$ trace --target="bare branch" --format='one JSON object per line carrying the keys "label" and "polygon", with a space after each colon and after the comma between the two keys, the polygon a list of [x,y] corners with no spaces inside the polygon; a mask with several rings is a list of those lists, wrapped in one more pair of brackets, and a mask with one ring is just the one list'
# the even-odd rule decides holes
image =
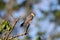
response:
{"label": "bare branch", "polygon": [[[27,27],[24,34],[19,34],[16,36],[12,36],[10,39],[21,36],[26,35],[28,33],[28,29],[32,20],[35,15],[31,13],[30,16],[28,16],[26,20],[30,20],[26,23],[24,24],[29,24],[24,26],[28,26]],[[30,19],[28,18],[33,17]],[[16,25],[16,24],[15,23],[15,25]]]}
{"label": "bare branch", "polygon": [[28,33],[26,32],[23,34],[18,34],[20,35],[10,37],[9,40],[17,37],[26,35]]}
{"label": "bare branch", "polygon": [[25,31],[25,33],[21,34],[19,34],[15,36],[10,37],[9,40],[17,37],[26,35],[28,33],[28,29],[30,25],[31,24],[29,24]]}
{"label": "bare branch", "polygon": [[15,22],[12,29],[10,30],[6,37],[7,37],[6,40],[8,40],[9,36],[13,30],[16,24],[21,18],[20,16]]}

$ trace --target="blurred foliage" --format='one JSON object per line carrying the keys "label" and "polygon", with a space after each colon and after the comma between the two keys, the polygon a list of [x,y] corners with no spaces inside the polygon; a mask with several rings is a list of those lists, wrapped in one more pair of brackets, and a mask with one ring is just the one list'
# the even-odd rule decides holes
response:
{"label": "blurred foliage", "polygon": [[60,0],[58,0],[58,4],[60,5]]}
{"label": "blurred foliage", "polygon": [[18,4],[13,6],[13,10],[18,10],[25,5],[24,4],[23,2],[22,4]]}
{"label": "blurred foliage", "polygon": [[0,34],[3,32],[7,30],[8,31],[10,31],[12,28],[12,26],[9,21],[3,20],[0,24]]}
{"label": "blurred foliage", "polygon": [[39,36],[35,39],[37,40],[41,40],[41,37]]}
{"label": "blurred foliage", "polygon": [[[22,4],[17,4],[13,6],[13,10],[19,10],[19,8],[22,8],[20,7],[25,6],[26,2],[25,0]],[[2,0],[0,0],[0,8],[1,10],[5,8],[6,3]]]}
{"label": "blurred foliage", "polygon": [[45,33],[46,32],[42,32],[38,31],[37,34],[36,40],[43,40],[41,38]]}
{"label": "blurred foliage", "polygon": [[12,40],[21,40],[18,38],[12,38],[14,39],[9,39]]}
{"label": "blurred foliage", "polygon": [[56,18],[56,19],[60,19],[60,11],[59,10],[55,10],[54,13],[54,14]]}
{"label": "blurred foliage", "polygon": [[58,34],[52,35],[52,38],[60,38],[60,33],[56,33]]}
{"label": "blurred foliage", "polygon": [[49,11],[45,11],[41,9],[38,10],[42,12],[41,13],[45,15],[45,19],[47,17],[49,13],[47,12]]}
{"label": "blurred foliage", "polygon": [[40,2],[42,0],[32,0],[34,4],[36,4]]}
{"label": "blurred foliage", "polygon": [[28,34],[27,36],[25,36],[24,40],[31,40],[31,38]]}
{"label": "blurred foliage", "polygon": [[5,8],[5,2],[2,0],[0,0],[0,8],[1,10]]}
{"label": "blurred foliage", "polygon": [[54,13],[56,22],[59,24],[60,24],[60,10],[55,10]]}
{"label": "blurred foliage", "polygon": [[37,32],[37,35],[43,36],[42,35],[46,33],[44,32]]}
{"label": "blurred foliage", "polygon": [[13,10],[17,10],[22,6],[18,5],[14,5],[16,6],[13,6]]}
{"label": "blurred foliage", "polygon": [[22,4],[18,4],[13,6],[13,10],[19,10],[20,8],[25,6],[26,2],[25,0]]}

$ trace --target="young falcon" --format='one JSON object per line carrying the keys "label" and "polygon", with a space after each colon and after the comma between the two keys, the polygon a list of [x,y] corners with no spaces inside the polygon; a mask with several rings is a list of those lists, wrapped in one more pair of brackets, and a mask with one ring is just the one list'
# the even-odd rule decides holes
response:
{"label": "young falcon", "polygon": [[31,14],[28,16],[27,17],[24,21],[20,26],[23,27],[29,25],[30,25],[30,24],[32,20],[35,15],[32,11]]}

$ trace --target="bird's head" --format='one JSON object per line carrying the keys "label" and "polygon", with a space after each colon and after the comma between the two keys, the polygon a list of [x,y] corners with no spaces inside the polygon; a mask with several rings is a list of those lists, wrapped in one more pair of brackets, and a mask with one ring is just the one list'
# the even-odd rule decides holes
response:
{"label": "bird's head", "polygon": [[31,16],[35,17],[34,16],[36,15],[32,12],[31,11]]}

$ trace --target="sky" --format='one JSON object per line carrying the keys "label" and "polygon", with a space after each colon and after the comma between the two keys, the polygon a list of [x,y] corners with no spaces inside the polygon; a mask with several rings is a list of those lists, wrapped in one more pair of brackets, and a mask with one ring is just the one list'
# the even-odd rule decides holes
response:
{"label": "sky", "polygon": [[[40,30],[45,31],[46,31],[46,35],[47,39],[50,33],[51,33],[55,26],[55,23],[53,22],[49,22],[52,17],[53,20],[54,16],[54,14],[53,16],[51,12],[48,16],[48,17],[45,18],[45,19],[38,22],[37,19],[38,18],[44,18],[45,17],[44,14],[38,9],[42,9],[43,11],[47,11],[47,13],[50,9],[50,7],[49,7],[52,2],[53,4],[51,11],[52,10],[56,10],[54,9],[60,10],[60,5],[58,5],[58,1],[56,0],[43,0],[41,1],[43,2],[39,3],[33,5],[33,10],[36,15],[33,20],[31,24],[29,29],[31,29],[29,33],[30,37],[31,35],[33,39],[32,40],[34,39],[35,40],[37,32]],[[12,15],[16,18],[22,15],[24,12],[25,11],[23,7],[20,9],[18,10],[20,11],[16,11],[12,12],[15,13]],[[17,31],[17,34],[21,33],[23,30],[22,29],[24,28],[20,28],[19,25],[18,24],[20,23],[20,22],[16,25],[18,25],[18,26],[14,29],[17,29],[14,31]],[[26,0],[17,0],[17,3],[20,4],[24,1]],[[38,30],[37,26],[35,24],[35,23],[40,24],[40,26]],[[60,31],[60,27],[59,26],[56,30],[58,33]],[[22,31],[20,31],[21,29]],[[7,1],[8,0],[6,0],[6,1]]]}

